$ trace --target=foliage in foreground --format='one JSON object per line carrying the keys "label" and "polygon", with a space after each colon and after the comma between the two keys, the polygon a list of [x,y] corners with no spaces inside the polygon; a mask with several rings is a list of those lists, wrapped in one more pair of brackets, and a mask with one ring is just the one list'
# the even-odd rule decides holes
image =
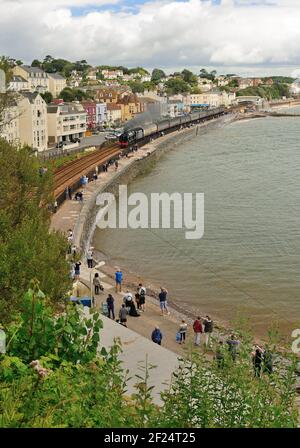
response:
{"label": "foliage in foreground", "polygon": [[[146,362],[141,375],[136,375],[136,392],[130,397],[127,390],[128,373],[123,370],[118,356],[121,348],[117,342],[108,352],[104,349],[97,353],[101,323],[99,314],[94,310],[86,316],[81,307],[70,305],[58,316],[53,315],[50,303],[39,289],[38,284],[34,284],[24,297],[22,312],[17,321],[6,326],[7,342],[7,353],[0,358],[0,427],[179,427],[183,428],[194,427],[210,428],[219,427],[295,427],[297,423],[297,413],[294,407],[294,369],[293,360],[288,360],[284,365],[280,362],[272,375],[263,374],[261,378],[255,378],[249,358],[249,347],[247,342],[234,363],[225,349],[222,366],[191,353],[181,361],[170,388],[163,395],[159,407],[153,399],[152,388],[148,384],[150,371],[153,367]],[[39,370],[35,368],[37,360],[43,368]]]}
{"label": "foliage in foreground", "polygon": [[0,138],[0,171],[1,185],[0,208],[0,321],[9,321],[13,312],[20,310],[23,292],[27,290],[32,279],[36,278],[40,281],[41,287],[52,301],[57,302],[64,298],[71,285],[69,277],[69,267],[65,258],[66,244],[64,237],[60,234],[55,232],[49,232],[49,212],[46,206],[51,200],[52,188],[52,179],[50,171],[42,176],[39,173],[39,164],[28,148],[13,146]]}

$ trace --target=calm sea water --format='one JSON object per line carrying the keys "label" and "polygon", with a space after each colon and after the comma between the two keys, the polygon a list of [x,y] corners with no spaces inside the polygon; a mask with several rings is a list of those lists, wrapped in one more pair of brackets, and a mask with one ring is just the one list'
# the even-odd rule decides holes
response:
{"label": "calm sea water", "polygon": [[154,192],[202,192],[205,196],[205,236],[199,240],[185,240],[183,230],[96,230],[93,245],[115,263],[125,267],[157,285],[162,284],[168,288],[170,298],[181,305],[201,314],[209,313],[215,318],[230,321],[240,314],[249,317],[257,333],[263,333],[275,321],[286,332],[300,327],[300,279],[299,275],[300,257],[300,206],[299,202],[300,178],[300,118],[271,118],[235,123],[199,136],[167,153],[160,160],[147,174],[139,177],[129,187],[129,192],[143,192],[147,194]]}

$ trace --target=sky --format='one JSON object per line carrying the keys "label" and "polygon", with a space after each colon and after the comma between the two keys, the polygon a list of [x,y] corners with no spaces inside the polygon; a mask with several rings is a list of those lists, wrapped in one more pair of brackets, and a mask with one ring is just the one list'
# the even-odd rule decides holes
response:
{"label": "sky", "polygon": [[0,54],[13,57],[30,64],[34,58],[41,59],[48,54],[74,61],[84,59],[94,65],[111,64],[109,65],[141,66],[151,69],[157,67],[165,69],[167,73],[180,69],[188,68],[196,72],[201,68],[215,69],[220,73],[233,73],[249,76],[276,74],[300,76],[300,0],[86,0],[0,0]]}

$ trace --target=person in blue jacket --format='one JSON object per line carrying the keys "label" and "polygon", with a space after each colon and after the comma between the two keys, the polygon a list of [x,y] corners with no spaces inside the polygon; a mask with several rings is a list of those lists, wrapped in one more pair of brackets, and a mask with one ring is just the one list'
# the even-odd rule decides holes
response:
{"label": "person in blue jacket", "polygon": [[161,345],[161,343],[163,336],[158,326],[157,325],[152,333],[152,334],[151,338],[153,342],[159,345]]}
{"label": "person in blue jacket", "polygon": [[123,276],[122,271],[118,268],[115,274],[116,288],[116,292],[121,292],[122,290],[122,284]]}

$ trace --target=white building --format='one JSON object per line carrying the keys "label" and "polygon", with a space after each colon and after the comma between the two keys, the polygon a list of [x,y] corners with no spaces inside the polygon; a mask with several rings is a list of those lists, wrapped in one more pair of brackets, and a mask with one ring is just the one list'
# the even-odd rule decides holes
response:
{"label": "white building", "polygon": [[107,103],[107,123],[112,124],[116,123],[117,122],[121,122],[122,116],[122,110],[121,105],[120,105],[113,103]]}
{"label": "white building", "polygon": [[75,87],[79,87],[83,79],[81,74],[76,70],[72,70],[70,79],[68,81],[68,85],[73,88]]}
{"label": "white building", "polygon": [[49,137],[49,144],[55,144],[64,141],[70,141],[75,138],[83,138],[87,129],[86,122],[86,118],[87,114],[82,105],[76,102],[70,103],[64,103],[62,102],[57,104],[49,104],[47,108],[48,133]]}
{"label": "white building", "polygon": [[212,81],[208,79],[199,77],[198,80],[198,87],[200,88],[201,92],[205,92],[210,91],[213,87],[214,85]]}
{"label": "white building", "polygon": [[106,79],[117,79],[119,77],[123,78],[123,71],[121,70],[102,70],[102,72],[101,72],[105,80]]}
{"label": "white building", "polygon": [[38,152],[43,151],[47,149],[48,134],[47,123],[47,105],[39,93],[25,92],[21,92],[18,102],[19,122],[19,132],[21,144],[28,145]]}
{"label": "white building", "polygon": [[216,79],[218,87],[223,87],[229,84],[229,79],[224,76],[220,75],[221,76],[217,76]]}
{"label": "white building", "polygon": [[67,86],[66,79],[58,73],[48,73],[49,83],[49,91],[53,96],[55,98],[59,98],[59,96],[62,90]]}
{"label": "white building", "polygon": [[236,97],[235,93],[216,90],[212,90],[201,94],[192,94],[188,95],[188,101],[191,108],[200,107],[216,107],[225,106],[225,107],[229,106],[234,102]]}
{"label": "white building", "polygon": [[24,91],[30,91],[30,88],[29,83],[26,79],[21,76],[19,76],[13,75],[13,76],[8,86],[8,90],[17,92]]}
{"label": "white building", "polygon": [[13,75],[21,77],[27,81],[29,85],[29,91],[34,92],[44,93],[49,90],[49,79],[46,72],[41,69],[37,67],[33,67],[25,65],[20,66],[15,66],[13,69]]}
{"label": "white building", "polygon": [[0,136],[12,144],[15,143],[19,143],[20,139],[19,116],[17,104],[15,104],[1,114],[0,121]]}
{"label": "white building", "polygon": [[122,77],[123,81],[127,82],[132,81],[135,79],[134,75],[124,74]]}
{"label": "white building", "polygon": [[5,73],[1,68],[0,71],[0,93],[5,93],[6,89],[6,78]]}
{"label": "white building", "polygon": [[86,77],[88,80],[95,81],[97,80],[97,69],[90,69],[88,72]]}
{"label": "white building", "polygon": [[107,121],[107,104],[105,103],[96,103],[96,122],[98,126],[101,125]]}
{"label": "white building", "polygon": [[290,93],[296,95],[300,94],[300,78],[297,79],[291,84],[290,89]]}

